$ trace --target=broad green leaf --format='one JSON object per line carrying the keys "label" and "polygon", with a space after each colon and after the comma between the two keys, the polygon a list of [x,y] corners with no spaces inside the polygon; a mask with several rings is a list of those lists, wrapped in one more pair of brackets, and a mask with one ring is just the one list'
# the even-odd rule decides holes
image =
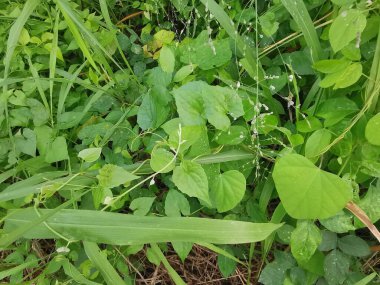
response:
{"label": "broad green leaf", "polygon": [[318,248],[319,251],[330,251],[334,249],[336,249],[337,245],[338,238],[336,233],[328,230],[323,230],[322,233],[322,241]]}
{"label": "broad green leaf", "polygon": [[99,147],[97,148],[89,148],[81,150],[78,154],[78,157],[82,159],[87,162],[93,162],[97,160],[100,156],[102,150],[103,149]]}
{"label": "broad green leaf", "polygon": [[139,177],[130,173],[119,166],[110,164],[106,164],[99,170],[99,174],[96,176],[99,182],[99,185],[106,188],[111,188],[116,187],[122,184],[138,179]]}
{"label": "broad green leaf", "polygon": [[328,73],[333,73],[341,71],[348,67],[350,63],[350,61],[342,59],[330,59],[326,60],[322,60],[318,61],[313,64],[313,68],[320,72],[330,74]]}
{"label": "broad green leaf", "polygon": [[28,31],[27,31],[24,27],[21,31],[18,41],[21,45],[25,46],[26,45],[30,42],[30,36]]}
{"label": "broad green leaf", "polygon": [[175,74],[173,80],[173,82],[180,82],[186,78],[189,75],[193,72],[196,67],[196,65],[192,64],[181,67]]}
{"label": "broad green leaf", "polygon": [[192,249],[193,245],[193,243],[187,242],[172,242],[172,244],[173,248],[180,258],[183,263],[184,263],[186,258]]}
{"label": "broad green leaf", "polygon": [[304,119],[305,120],[300,120],[296,122],[296,127],[299,132],[308,133],[322,128],[322,124],[320,120],[315,117],[311,116]]}
{"label": "broad green leaf", "polygon": [[365,131],[365,136],[369,143],[373,144],[374,145],[380,146],[380,113],[378,113],[369,120],[366,126]]}
{"label": "broad green leaf", "polygon": [[[149,216],[143,217],[118,213],[113,213],[100,211],[82,210],[68,210],[60,210],[52,217],[47,219],[47,224],[58,232],[64,232],[66,237],[72,238],[76,240],[81,240],[118,245],[139,244],[158,242],[187,241],[185,242],[202,242],[220,244],[236,244],[254,242],[263,240],[281,226],[281,224],[263,223],[253,223],[247,222],[200,218],[152,217]],[[14,211],[5,219],[5,227],[4,234],[31,224],[38,216],[34,208],[28,208]],[[59,237],[43,224],[34,225],[33,229],[23,233],[24,237],[28,238],[49,239]],[[38,211],[44,217],[55,210],[42,209]]]}
{"label": "broad green leaf", "polygon": [[200,33],[196,39],[188,41],[180,46],[181,54],[180,59],[182,63],[189,64],[196,64],[200,69],[205,70],[209,70],[223,65],[230,61],[232,54],[231,47],[230,49],[229,39],[225,39],[211,40],[207,31],[204,31]]}
{"label": "broad green leaf", "polygon": [[49,163],[51,163],[64,160],[69,158],[66,140],[64,136],[59,136],[51,143],[47,149],[45,157],[45,161]]}
{"label": "broad green leaf", "polygon": [[328,283],[329,284],[342,284],[345,280],[349,272],[350,261],[348,257],[344,254],[338,250],[332,250],[326,257],[324,263],[324,268],[325,276],[324,276]]}
{"label": "broad green leaf", "polygon": [[191,215],[190,214],[190,206],[189,202],[183,194],[173,189],[170,189],[166,197],[165,202],[165,214],[170,217],[180,217],[181,213],[185,216]]}
{"label": "broad green leaf", "polygon": [[346,46],[353,40],[357,38],[359,33],[363,32],[366,25],[366,18],[362,11],[354,9],[343,9],[340,13],[334,20],[330,28],[329,33],[329,38],[332,48],[335,53],[339,51]]}
{"label": "broad green leaf", "polygon": [[25,128],[24,130],[23,128],[22,136],[20,132],[14,136],[15,147],[17,152],[21,152],[29,155],[34,157],[36,154],[36,149],[37,145],[35,132],[27,128]]}
{"label": "broad green leaf", "polygon": [[346,68],[337,72],[326,75],[324,79],[320,82],[319,86],[323,88],[327,88],[333,86],[334,86],[333,89],[345,88],[350,86],[357,82],[360,78],[362,74],[362,65],[359,63],[353,63]]}
{"label": "broad green leaf", "polygon": [[263,16],[259,17],[260,24],[263,32],[267,37],[269,37],[274,34],[278,30],[279,26],[279,22],[276,21],[276,17],[275,13],[271,12],[265,12]]}
{"label": "broad green leaf", "polygon": [[314,162],[318,160],[318,157],[323,150],[324,148],[328,146],[331,140],[332,135],[331,134],[327,129],[321,129],[312,133],[312,134],[308,139],[305,145],[305,157],[310,159],[310,160]]}
{"label": "broad green leaf", "polygon": [[[218,254],[217,261],[218,267],[224,278],[228,278],[236,269],[237,265],[237,262],[233,259],[221,254]],[[225,249],[229,254],[233,255],[233,251],[228,247],[226,245],[226,249]]]}
{"label": "broad green leaf", "polygon": [[134,211],[134,215],[140,216],[144,216],[148,214],[153,203],[155,199],[155,197],[140,197],[133,200],[130,205],[129,208]]}
{"label": "broad green leaf", "polygon": [[36,127],[44,125],[48,121],[49,117],[50,116],[48,111],[42,103],[37,100],[33,98],[27,98],[26,101],[27,104],[30,108],[31,112],[33,116],[33,122]]}
{"label": "broad green leaf", "polygon": [[224,212],[228,211],[232,209],[241,201],[244,196],[246,188],[246,183],[245,178],[243,174],[236,170],[231,170],[219,175],[216,179],[210,186],[211,190],[210,194],[212,202],[216,207],[219,212]]}
{"label": "broad green leaf", "polygon": [[345,233],[352,230],[356,230],[353,224],[353,221],[351,216],[342,211],[340,211],[335,215],[329,218],[320,220],[320,223],[329,230],[333,232],[340,233]]}
{"label": "broad green leaf", "polygon": [[178,166],[174,169],[172,178],[174,183],[178,188],[182,192],[186,194],[191,197],[195,197],[200,199],[207,203],[211,205],[208,190],[208,182],[206,174],[204,170],[201,165],[195,162],[185,160]]}
{"label": "broad green leaf", "polygon": [[296,266],[296,262],[289,252],[282,251],[284,252],[275,251],[274,253],[275,257],[274,261],[266,265],[262,272],[258,281],[265,285],[277,285],[284,284],[285,277],[288,270]]}
{"label": "broad green leaf", "polygon": [[293,255],[297,260],[301,262],[305,262],[309,261],[314,254],[320,244],[322,240],[322,236],[319,229],[313,222],[309,220],[303,221],[298,221],[297,226],[291,235],[291,242],[290,240],[291,250]]}
{"label": "broad green leaf", "polygon": [[336,98],[328,99],[322,103],[316,112],[316,116],[320,117],[324,119],[324,126],[327,127],[334,125],[340,121],[347,116],[354,113],[359,110],[355,102],[351,100],[346,97],[338,97]]}
{"label": "broad green leaf", "polygon": [[341,251],[346,254],[352,256],[360,257],[364,257],[370,255],[371,251],[367,243],[361,238],[357,236],[353,235],[346,235],[338,240],[338,246]]}
{"label": "broad green leaf", "polygon": [[273,173],[273,177],[277,191],[285,209],[290,216],[297,219],[324,219],[332,216],[345,207],[346,203],[352,199],[353,194],[349,184],[338,176],[324,171],[315,166],[309,159],[297,154],[287,154],[282,157],[276,162]]}
{"label": "broad green leaf", "polygon": [[154,148],[151,154],[150,165],[152,169],[156,172],[161,173],[167,173],[173,170],[175,166],[176,161],[173,153],[161,147],[157,147],[155,148]]}
{"label": "broad green leaf", "polygon": [[165,45],[161,48],[159,58],[159,63],[161,68],[164,72],[171,73],[174,71],[175,63],[175,57],[174,53],[171,48]]}
{"label": "broad green leaf", "polygon": [[[380,218],[380,207],[377,206],[380,205],[380,183],[379,178],[376,186],[372,185],[369,187],[367,192],[363,198],[358,202],[358,206],[366,213],[372,222],[373,223],[377,222]],[[362,227],[365,225],[359,225]]]}

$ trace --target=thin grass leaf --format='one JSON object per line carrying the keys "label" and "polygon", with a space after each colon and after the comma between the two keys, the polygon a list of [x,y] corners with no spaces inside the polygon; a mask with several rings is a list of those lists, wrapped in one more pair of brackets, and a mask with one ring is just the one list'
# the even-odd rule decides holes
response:
{"label": "thin grass leaf", "polygon": [[72,264],[70,262],[68,259],[64,258],[62,264],[62,266],[66,275],[69,276],[75,281],[79,284],[90,285],[101,285],[101,283],[94,282],[89,280],[85,278],[77,268]]}
{"label": "thin grass leaf", "polygon": [[[273,214],[271,219],[271,223],[281,223],[286,214],[286,212],[282,204],[280,202],[276,208]],[[263,257],[266,257],[268,254],[271,248],[275,238],[275,233],[272,233],[265,239],[263,249]]]}
{"label": "thin grass leaf", "polygon": [[96,243],[84,241],[83,243],[86,254],[96,268],[99,270],[103,277],[105,282],[106,283],[110,285],[125,285],[125,283],[121,278],[114,268],[107,259],[106,257],[100,250]]}
{"label": "thin grass leaf", "polygon": [[89,49],[86,43],[83,39],[81,34],[73,20],[72,17],[73,12],[69,5],[66,1],[58,0],[56,0],[56,2],[65,19],[66,22],[74,38],[84,55],[95,70],[99,73],[100,73],[98,67],[95,62],[94,58],[93,58]]}
{"label": "thin grass leaf", "polygon": [[186,284],[174,269],[170,264],[167,259],[164,255],[158,245],[154,243],[152,245],[151,243],[151,248],[156,255],[160,260],[168,272],[172,280],[173,280],[176,285],[186,285]]}
{"label": "thin grass leaf", "polygon": [[29,267],[35,266],[37,263],[36,259],[19,265],[7,270],[4,270],[0,272],[0,280],[4,279],[4,278],[18,274],[18,273],[23,271],[25,269]]}
{"label": "thin grass leaf", "polygon": [[212,251],[213,251],[218,254],[222,255],[240,264],[246,266],[246,264],[225,250],[219,247],[209,243],[197,243],[200,245],[207,248]]}
{"label": "thin grass leaf", "polygon": [[75,67],[74,65],[70,66],[69,72],[68,74],[70,77],[68,82],[61,85],[60,91],[59,94],[57,110],[57,117],[59,118],[62,113],[64,110],[64,105],[71,88],[78,77],[80,73],[86,64],[88,62],[84,61],[75,71],[74,73],[70,73],[70,69]]}
{"label": "thin grass leaf", "polygon": [[298,0],[281,0],[282,3],[291,15],[303,34],[306,42],[311,51],[312,62],[318,61],[322,55],[322,51],[319,39],[315,28],[305,5],[304,1]]}
{"label": "thin grass leaf", "polygon": [[46,96],[41,83],[41,79],[40,78],[37,70],[34,66],[31,60],[30,56],[27,56],[27,60],[29,65],[29,68],[31,72],[33,77],[35,78],[35,82],[38,92],[40,95],[42,101],[46,109],[49,110],[49,104],[47,100]]}
{"label": "thin grass leaf", "polygon": [[56,9],[56,17],[54,26],[53,35],[52,46],[49,59],[49,76],[50,82],[49,80],[50,101],[50,114],[52,122],[53,122],[53,91],[55,74],[56,66],[57,55],[58,45],[58,31],[59,27],[60,13],[58,9]]}
{"label": "thin grass leaf", "polygon": [[[266,238],[277,229],[282,226],[281,224],[261,223],[253,223],[237,221],[221,220],[198,218],[188,218],[139,216],[107,212],[86,210],[62,210],[53,217],[47,220],[48,225],[57,232],[61,232],[72,239],[119,245],[166,242],[178,241],[215,243],[216,244],[236,244],[254,242],[262,240]],[[5,219],[5,231],[8,232],[19,228],[23,228],[27,225],[36,223],[34,221],[39,219],[33,207],[14,212],[9,218]],[[58,237],[44,225],[39,224],[31,231],[25,232],[24,237],[29,238],[39,238],[43,239],[56,238]],[[45,216],[50,214],[52,210],[43,209],[39,211]]]}
{"label": "thin grass leaf", "polygon": [[245,160],[252,159],[255,157],[252,153],[241,150],[233,150],[229,151],[213,154],[206,155],[198,157],[194,160],[198,163],[203,164],[210,164],[226,162],[230,161]]}
{"label": "thin grass leaf", "polygon": [[[26,22],[32,13],[41,1],[39,0],[27,0],[20,14],[15,22],[12,26],[9,32],[9,36],[7,42],[7,48],[4,59],[4,80],[8,78],[11,60],[16,46],[22,30]],[[5,93],[7,89],[7,85],[3,85],[3,92]]]}

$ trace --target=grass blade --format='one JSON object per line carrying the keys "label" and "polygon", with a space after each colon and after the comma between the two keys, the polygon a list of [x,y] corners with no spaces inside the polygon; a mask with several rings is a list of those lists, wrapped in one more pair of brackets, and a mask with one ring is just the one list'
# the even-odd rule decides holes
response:
{"label": "grass blade", "polygon": [[125,283],[121,278],[114,268],[107,259],[105,255],[101,253],[99,248],[96,243],[92,242],[89,242],[85,241],[84,243],[83,241],[84,249],[88,257],[96,268],[99,270],[103,277],[105,282],[110,285],[125,285]]}
{"label": "grass blade", "polygon": [[52,46],[49,59],[49,76],[50,82],[49,80],[50,101],[50,112],[51,120],[53,123],[53,91],[55,74],[56,66],[57,55],[58,45],[58,33],[60,14],[58,9],[56,9],[56,17],[54,27],[53,35]]}
{"label": "grass blade", "polygon": [[197,157],[195,161],[201,164],[209,164],[220,163],[224,162],[241,160],[252,159],[255,157],[252,153],[241,150],[233,150],[224,152],[221,153],[211,154],[203,156]]}
{"label": "grass blade", "polygon": [[[76,240],[82,240],[119,245],[135,244],[178,241],[216,243],[217,244],[236,244],[254,242],[263,240],[281,226],[281,224],[261,223],[256,223],[198,218],[152,217],[143,217],[131,215],[98,211],[84,210],[63,210],[55,214],[54,218],[46,220],[49,226],[58,232],[64,232],[65,236],[69,236]],[[38,217],[33,207],[14,212],[9,218],[5,219],[5,231],[7,232],[24,227],[35,222]],[[58,237],[44,225],[38,225],[31,231],[25,232],[24,238],[39,238],[43,239],[54,238]],[[44,209],[39,212],[44,216],[49,215],[53,210]]]}
{"label": "grass blade", "polygon": [[17,274],[25,269],[29,267],[35,266],[37,262],[35,261],[37,260],[32,260],[34,261],[31,261],[21,264],[10,269],[6,270],[0,272],[0,280],[2,280],[7,277],[10,276],[16,275]]}
{"label": "grass blade", "polygon": [[170,276],[176,285],[187,285],[169,263],[167,259],[162,252],[158,245],[153,243],[152,245],[151,243],[151,248],[156,255],[160,260],[168,272]]}
{"label": "grass blade", "polygon": [[62,266],[66,275],[70,276],[75,281],[79,284],[90,285],[101,285],[101,283],[94,282],[89,280],[85,278],[77,268],[72,264],[70,262],[68,259],[64,258],[63,263],[62,261]]}
{"label": "grass blade", "polygon": [[[28,0],[25,4],[21,13],[17,18],[16,22],[12,26],[9,32],[9,36],[7,42],[7,48],[6,53],[4,59],[4,80],[8,79],[8,75],[10,67],[11,60],[21,32],[26,22],[34,10],[40,2],[40,0]],[[4,85],[3,88],[4,94],[7,89],[7,85]]]}
{"label": "grass blade", "polygon": [[310,49],[311,53],[312,61],[314,62],[319,60],[322,54],[322,51],[317,33],[309,14],[304,2],[300,0],[281,0],[282,3],[291,15],[303,34],[306,42]]}

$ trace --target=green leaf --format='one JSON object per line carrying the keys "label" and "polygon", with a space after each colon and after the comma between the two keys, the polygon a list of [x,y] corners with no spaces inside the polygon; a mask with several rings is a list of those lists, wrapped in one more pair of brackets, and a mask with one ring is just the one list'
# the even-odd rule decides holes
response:
{"label": "green leaf", "polygon": [[241,201],[244,196],[246,188],[246,183],[245,178],[243,174],[236,170],[231,170],[219,175],[211,185],[211,191],[210,193],[211,199],[219,212],[224,212],[228,211],[232,209]]}
{"label": "green leaf", "polygon": [[259,17],[259,19],[263,33],[268,37],[269,37],[274,34],[278,30],[279,26],[279,24],[276,20],[276,15],[272,12],[267,12],[263,14],[265,15]]}
{"label": "green leaf", "polygon": [[232,52],[230,48],[229,39],[211,40],[207,31],[202,31],[196,39],[188,41],[187,43],[180,46],[181,54],[180,59],[182,63],[189,64],[196,64],[200,69],[205,70],[209,70],[214,68],[219,67],[229,62],[232,56]]}
{"label": "green leaf", "polygon": [[173,153],[161,147],[157,147],[155,148],[154,148],[151,154],[150,165],[152,169],[156,172],[161,173],[167,173],[173,170],[175,166],[176,161]]}
{"label": "green leaf", "polygon": [[170,217],[180,217],[181,213],[185,216],[189,216],[190,214],[190,205],[188,201],[185,196],[181,193],[173,189],[170,189],[166,197],[165,202],[165,214]]}
{"label": "green leaf", "polygon": [[352,217],[344,212],[345,211],[340,211],[335,215],[329,218],[320,220],[320,223],[329,230],[333,232],[340,233],[345,233],[352,230],[355,230],[355,227],[353,225]]}
{"label": "green leaf", "polygon": [[309,261],[314,254],[320,244],[322,240],[322,236],[319,229],[312,221],[308,220],[298,221],[297,226],[291,235],[291,242],[290,240],[291,250],[293,255],[297,260],[301,262],[305,262]]}
{"label": "green leaf", "polygon": [[350,86],[357,82],[360,78],[362,74],[362,65],[359,63],[353,63],[346,68],[340,71],[333,73],[328,74],[320,83],[319,86],[323,88],[326,88],[334,85],[333,89],[345,88]]}
{"label": "green leaf", "polygon": [[180,258],[183,263],[184,263],[186,258],[192,249],[193,245],[193,243],[185,242],[172,242],[172,244],[173,248]]}
{"label": "green leaf", "polygon": [[330,251],[334,249],[336,249],[337,245],[338,238],[336,233],[327,230],[323,230],[325,231],[322,231],[322,241],[318,248],[319,251]]}
{"label": "green leaf", "polygon": [[206,174],[204,170],[201,165],[195,162],[185,160],[178,166],[174,169],[172,178],[174,183],[178,188],[182,192],[186,194],[191,197],[196,197],[211,205],[208,190],[208,182]]}
{"label": "green leaf", "polygon": [[30,108],[31,112],[33,116],[33,122],[35,126],[41,126],[45,124],[48,120],[50,115],[49,114],[49,113],[42,103],[41,104],[38,100],[31,98],[27,98],[26,101],[27,104]]}
{"label": "green leaf", "polygon": [[217,132],[215,136],[215,140],[218,144],[223,145],[237,145],[241,143],[247,138],[248,134],[247,130],[245,127],[241,126],[232,126],[226,131],[221,131]]}
{"label": "green leaf", "polygon": [[140,216],[144,216],[148,214],[153,203],[156,197],[141,197],[133,200],[130,205],[129,208],[134,211],[134,215]]}
{"label": "green leaf", "polygon": [[333,250],[326,256],[324,264],[325,279],[327,280],[328,284],[342,284],[345,280],[349,272],[350,261],[349,258],[338,250]]}
{"label": "green leaf", "polygon": [[302,120],[300,120],[296,122],[296,125],[297,131],[305,133],[311,132],[322,128],[322,124],[320,120],[315,117],[311,116],[310,116]]}
{"label": "green leaf", "polygon": [[95,162],[100,156],[102,150],[103,149],[99,147],[97,148],[89,148],[81,150],[78,154],[78,157],[82,159],[87,162]]}
{"label": "green leaf", "polygon": [[36,137],[35,133],[31,130],[27,128],[25,128],[24,130],[23,128],[22,136],[20,132],[14,136],[15,145],[16,149],[17,152],[21,152],[29,155],[34,157],[36,154],[36,148],[37,146]]}
{"label": "green leaf", "polygon": [[343,70],[348,67],[350,63],[351,62],[343,59],[329,59],[327,60],[322,60],[318,61],[313,64],[313,68],[320,72],[325,73],[333,73],[338,72]]}
{"label": "green leaf", "polygon": [[46,152],[45,159],[46,162],[51,163],[64,160],[69,158],[66,140],[64,136],[59,136],[50,144]]}
{"label": "green leaf", "polygon": [[275,257],[274,261],[266,265],[261,274],[260,275],[259,282],[265,285],[277,285],[284,284],[284,282],[287,270],[291,269],[291,268],[295,267],[296,263],[292,256],[287,252],[283,252],[275,251],[274,253]]}
{"label": "green leaf", "polygon": [[106,252],[102,252],[96,243],[92,242],[85,241],[83,243],[86,254],[91,261],[94,266],[99,270],[103,277],[106,284],[113,285],[125,285],[125,283],[119,275],[115,269],[108,260],[107,257]]}
{"label": "green leaf", "polygon": [[165,45],[161,48],[159,58],[159,63],[161,68],[164,72],[171,73],[174,71],[175,63],[175,57],[174,53],[171,48]]}
{"label": "green leaf", "polygon": [[181,67],[175,74],[173,80],[173,82],[180,82],[186,78],[186,77],[192,73],[197,66],[193,64],[192,64]]}
{"label": "green leaf", "polygon": [[305,145],[305,157],[310,159],[311,161],[316,162],[318,159],[318,157],[324,148],[328,146],[331,140],[331,132],[326,129],[321,129],[312,133],[312,134],[308,139]]}
{"label": "green leaf", "polygon": [[140,177],[130,173],[119,166],[110,164],[106,164],[99,170],[99,174],[96,176],[99,182],[99,185],[106,188],[111,188],[116,187],[122,184],[138,179]]}
{"label": "green leaf", "polygon": [[324,171],[315,166],[309,159],[297,154],[288,154],[278,159],[275,165],[273,173],[273,178],[280,198],[287,213],[294,218],[299,219],[324,219],[332,216],[345,207],[346,203],[352,199],[352,193],[351,186],[345,181],[338,176]]}
{"label": "green leaf", "polygon": [[[218,254],[217,261],[218,267],[224,278],[228,278],[236,269],[237,265],[237,262],[234,260],[222,254]],[[228,247],[226,247],[226,251],[230,254],[233,255],[233,251]]]}
{"label": "green leaf", "polygon": [[358,35],[363,31],[366,25],[366,18],[362,11],[354,9],[342,10],[339,15],[335,18],[330,28],[329,33],[329,38],[332,48],[335,53],[339,51],[349,44],[352,40],[356,39]]}
{"label": "green leaf", "polygon": [[357,236],[353,235],[346,235],[338,240],[338,246],[341,251],[346,254],[352,256],[360,257],[364,257],[370,255],[371,251],[367,243],[361,238]]}
{"label": "green leaf", "polygon": [[339,97],[335,98],[329,99],[322,103],[316,112],[316,116],[320,117],[325,119],[324,126],[327,127],[334,125],[340,121],[347,116],[354,113],[359,110],[355,102],[345,97]]}
{"label": "green leaf", "polygon": [[373,144],[374,145],[380,146],[380,131],[379,133],[380,125],[380,113],[378,113],[369,120],[366,126],[365,131],[365,136],[369,143]]}
{"label": "green leaf", "polygon": [[21,31],[18,41],[21,45],[25,46],[26,45],[30,42],[30,36],[28,31],[27,31],[24,27]]}
{"label": "green leaf", "polygon": [[[213,219],[185,217],[187,218],[138,216],[100,211],[82,210],[70,210],[68,209],[59,211],[46,221],[55,231],[65,233],[65,236],[78,240],[84,240],[99,243],[104,243],[117,245],[138,244],[142,244],[154,242],[168,242],[177,241],[196,242],[200,241],[208,243],[223,244],[236,244],[254,242],[263,240],[281,226],[281,224],[263,223],[254,223]],[[12,213],[5,218],[5,228],[3,233],[7,234],[13,230],[26,227],[39,217],[33,207],[10,212]],[[25,238],[31,238],[46,239],[57,238],[59,237],[44,224],[37,224],[30,231],[22,233]],[[55,210],[43,209],[39,209],[40,214],[44,217]]]}

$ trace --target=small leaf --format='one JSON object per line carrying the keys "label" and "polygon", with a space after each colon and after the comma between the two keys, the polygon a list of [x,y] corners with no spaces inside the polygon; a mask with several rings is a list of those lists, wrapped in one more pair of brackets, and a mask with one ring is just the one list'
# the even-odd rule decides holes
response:
{"label": "small leaf", "polygon": [[111,188],[116,187],[120,185],[134,180],[139,178],[139,177],[130,173],[119,166],[111,164],[105,164],[100,170],[98,175],[97,176],[98,181],[101,186],[107,188]]}
{"label": "small leaf", "polygon": [[322,129],[315,131],[308,139],[305,145],[305,157],[309,158],[311,161],[316,162],[318,159],[319,154],[320,156],[321,151],[329,145],[331,138],[331,132],[326,129]]}
{"label": "small leaf", "polygon": [[78,157],[82,159],[87,162],[93,162],[97,160],[100,156],[102,149],[103,148],[89,148],[81,150],[78,154]]}
{"label": "small leaf", "polygon": [[380,146],[380,113],[378,113],[369,120],[366,126],[365,131],[365,136],[369,143],[373,144],[374,145]]}
{"label": "small leaf", "polygon": [[346,235],[338,240],[338,246],[341,251],[350,256],[363,257],[370,255],[371,253],[370,249],[368,245],[364,240],[357,236],[353,235]]}
{"label": "small leaf", "polygon": [[325,279],[327,280],[328,284],[342,284],[345,280],[349,271],[350,262],[349,258],[338,250],[334,250],[328,254],[325,259],[324,264]]}
{"label": "small leaf", "polygon": [[160,66],[164,72],[171,73],[174,71],[175,63],[175,56],[171,48],[165,45],[160,49],[159,62]]}
{"label": "small leaf", "polygon": [[297,219],[321,219],[330,217],[334,215],[345,207],[346,203],[352,199],[352,193],[351,186],[345,181],[338,176],[321,170],[317,167],[308,159],[298,154],[287,154],[279,159],[274,166],[273,177],[277,191],[285,209],[290,216]]}
{"label": "small leaf", "polygon": [[18,41],[21,45],[25,46],[26,45],[30,42],[30,36],[28,31],[27,31],[24,27],[21,31]]}
{"label": "small leaf", "polygon": [[[225,278],[229,277],[236,269],[237,264],[236,261],[224,255],[220,254],[218,254],[217,261],[218,266],[220,271]],[[225,248],[227,249],[225,249],[228,253],[233,255],[233,251],[228,247]]]}
{"label": "small leaf", "polygon": [[294,257],[299,261],[303,262],[307,262],[314,254],[323,239],[318,227],[310,220],[308,221],[298,221],[296,229],[292,232],[290,246],[291,244],[291,250]]}
{"label": "small leaf", "polygon": [[330,59],[328,60],[322,60],[318,61],[313,64],[313,68],[320,72],[325,73],[333,73],[341,71],[345,69],[350,63],[351,62],[343,59]]}
{"label": "small leaf", "polygon": [[173,153],[163,148],[159,147],[153,149],[151,156],[150,165],[152,169],[156,172],[161,173],[167,173],[173,170],[175,166],[175,158]]}
{"label": "small leaf", "polygon": [[180,258],[183,263],[192,249],[193,245],[193,243],[187,242],[172,242],[172,244],[173,248]]}
{"label": "small leaf", "polygon": [[178,165],[174,170],[172,178],[174,183],[178,188],[182,192],[192,197],[196,197],[200,199],[209,204],[210,204],[210,200],[208,190],[208,182],[206,174],[204,170],[200,164],[190,161],[184,160],[179,167]]}
{"label": "small leaf", "polygon": [[166,197],[165,202],[165,213],[167,216],[174,217],[180,217],[181,213],[186,216],[190,215],[190,205],[188,201],[185,196],[181,193],[173,189],[170,189]]}
{"label": "small leaf", "polygon": [[357,38],[358,34],[360,34],[364,29],[366,25],[366,18],[362,11],[354,9],[350,9],[341,11],[339,15],[335,18],[330,28],[329,33],[329,38],[332,48],[335,53],[339,51],[346,46],[353,40]]}
{"label": "small leaf", "polygon": [[148,214],[153,203],[155,199],[155,197],[141,197],[133,200],[130,205],[129,208],[134,211],[134,215],[140,216],[144,216]]}
{"label": "small leaf", "polygon": [[196,65],[191,64],[182,67],[178,70],[174,76],[173,81],[174,82],[180,82],[186,78],[189,75],[193,72],[196,67]]}
{"label": "small leaf", "polygon": [[231,170],[219,175],[216,179],[211,186],[211,193],[210,193],[212,200],[216,207],[219,212],[224,212],[228,211],[232,209],[241,201],[244,196],[246,188],[246,182],[245,178],[243,174],[236,170]]}
{"label": "small leaf", "polygon": [[51,163],[64,160],[69,158],[67,147],[67,145],[65,137],[61,136],[59,136],[50,144],[46,152],[45,159],[46,162]]}

